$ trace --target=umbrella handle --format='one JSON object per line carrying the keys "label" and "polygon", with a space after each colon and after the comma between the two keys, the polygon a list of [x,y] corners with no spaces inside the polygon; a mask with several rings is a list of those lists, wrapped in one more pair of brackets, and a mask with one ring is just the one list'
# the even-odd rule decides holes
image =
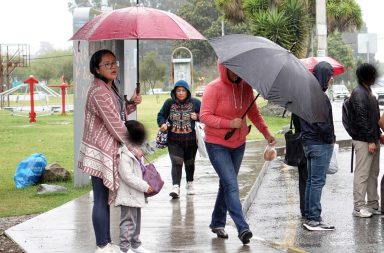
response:
{"label": "umbrella handle", "polygon": [[129,100],[127,99],[127,95],[124,95],[124,99],[127,104],[134,104],[134,101],[133,100]]}
{"label": "umbrella handle", "polygon": [[226,140],[227,140],[232,137],[236,129],[237,128],[234,128],[232,129],[226,133],[225,137],[223,138]]}
{"label": "umbrella handle", "polygon": [[[248,107],[242,116],[241,119],[243,119],[254,103],[259,96],[261,94],[258,94],[253,100]],[[234,133],[236,130],[236,128],[232,128],[231,130],[227,132],[224,138],[226,140],[227,140],[232,137]],[[248,132],[250,132],[250,130],[251,126],[248,126]]]}

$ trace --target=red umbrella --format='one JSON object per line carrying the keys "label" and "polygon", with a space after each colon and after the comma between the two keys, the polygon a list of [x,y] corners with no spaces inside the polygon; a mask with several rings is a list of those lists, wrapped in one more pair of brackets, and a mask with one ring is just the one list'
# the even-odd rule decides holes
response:
{"label": "red umbrella", "polygon": [[112,40],[118,40],[137,39],[137,92],[140,88],[139,77],[139,39],[145,39],[190,40],[192,39],[203,40],[207,39],[202,35],[191,25],[183,19],[173,13],[151,8],[139,6],[135,6],[116,10],[101,14],[84,24],[73,36],[70,40],[84,40],[89,41]]}
{"label": "red umbrella", "polygon": [[334,70],[334,76],[344,73],[344,66],[340,63],[334,59],[330,57],[310,57],[308,58],[300,59],[300,61],[311,71],[309,72],[313,72],[314,66],[318,63],[322,61],[326,61],[326,62],[330,63]]}

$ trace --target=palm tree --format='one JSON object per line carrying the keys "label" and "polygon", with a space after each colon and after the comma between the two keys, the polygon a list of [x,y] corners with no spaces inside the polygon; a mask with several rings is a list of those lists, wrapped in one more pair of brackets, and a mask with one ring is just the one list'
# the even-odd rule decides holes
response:
{"label": "palm tree", "polygon": [[286,0],[283,2],[275,2],[272,4],[275,8],[270,9],[271,3],[269,0],[262,0],[258,1],[252,0],[244,0],[244,6],[245,12],[249,15],[251,24],[252,34],[259,35],[268,38],[283,47],[291,50],[298,58],[305,54],[306,44],[306,40],[310,31],[308,24],[310,24],[309,16],[306,11],[306,7],[302,0]]}
{"label": "palm tree", "polygon": [[341,32],[359,30],[363,23],[362,19],[362,15],[360,7],[354,0],[327,0],[327,21],[328,33],[333,33],[331,32],[337,31]]}
{"label": "palm tree", "polygon": [[[292,43],[289,35],[295,35],[297,39],[299,49],[293,52],[300,56],[307,49],[306,55],[310,54],[312,41],[312,35],[315,30],[316,0],[216,0],[216,4],[223,11],[225,18],[235,22],[251,22],[254,34],[265,36],[287,48],[290,46],[284,44],[285,42]],[[355,0],[327,0],[327,21],[328,33],[338,30],[340,32],[360,29],[362,25],[361,9]],[[282,17],[284,13],[289,12],[291,17],[287,18]],[[288,10],[283,6],[296,6]],[[273,35],[266,29],[273,29]],[[290,25],[292,21],[292,17],[295,21],[294,25]],[[302,10],[298,10],[297,6],[302,6]],[[276,29],[279,24],[280,29]]]}

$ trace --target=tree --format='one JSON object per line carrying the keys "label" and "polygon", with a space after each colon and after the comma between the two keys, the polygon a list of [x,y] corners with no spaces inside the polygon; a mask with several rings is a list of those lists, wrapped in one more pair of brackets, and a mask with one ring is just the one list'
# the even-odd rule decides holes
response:
{"label": "tree", "polygon": [[161,81],[164,80],[166,72],[166,65],[162,63],[159,63],[157,59],[157,53],[154,51],[150,51],[146,53],[146,54],[143,61],[140,64],[140,78],[144,83],[145,91],[146,93],[147,89],[146,85],[148,84],[150,89],[151,89],[153,94],[154,94],[153,90],[157,81]]}
{"label": "tree", "polygon": [[310,22],[303,0],[287,0],[275,5],[273,9],[270,8],[269,1],[245,0],[244,5],[244,10],[251,24],[251,30],[253,34],[265,37],[271,40],[285,48],[291,50],[297,57],[301,57],[305,54],[306,42],[310,30],[308,25]]}
{"label": "tree", "polygon": [[71,84],[73,77],[73,73],[72,50],[52,50],[37,56],[31,59],[31,66],[28,68],[18,68],[14,73],[13,77],[15,77],[19,80],[25,80],[28,76],[32,74],[41,81],[54,82],[59,82],[61,76],[64,76],[66,81]]}
{"label": "tree", "polygon": [[[343,64],[345,70],[344,74],[337,77],[336,81],[344,80],[347,84],[355,82],[355,75],[354,71],[356,67],[356,62],[353,56],[353,52],[351,47],[345,43],[342,39],[341,33],[335,32],[328,36],[328,55]],[[350,86],[349,89],[351,90],[353,87]]]}
{"label": "tree", "polygon": [[[296,0],[296,2],[291,0],[216,0],[217,4],[224,13],[226,18],[233,19],[236,23],[242,20],[235,17],[242,17],[244,12],[245,19],[241,22],[246,22],[253,18],[253,26],[257,26],[257,20],[264,22],[260,26],[275,28],[273,34],[269,33],[267,38],[274,38],[283,37],[280,41],[285,39],[280,29],[276,29],[278,23],[282,26],[284,21],[283,14],[278,14],[285,11],[283,6],[288,3],[291,6],[300,2],[303,8],[300,12],[309,16],[306,22],[306,27],[309,23],[308,34],[305,36],[301,36],[299,44],[303,49],[307,49],[307,56],[311,54],[312,36],[307,35],[313,35],[315,30],[316,10],[316,0]],[[355,0],[327,0],[327,25],[329,33],[338,30],[339,32],[348,31],[361,28],[362,22],[361,9]],[[296,25],[291,27],[286,24],[284,25],[283,32],[287,26],[292,34],[296,34],[295,30],[303,32],[308,28],[302,29],[298,29],[297,25],[303,25],[296,21]],[[256,32],[260,30],[254,28],[253,32]],[[228,6],[237,6],[233,8],[228,8]],[[302,40],[306,41],[306,46]],[[256,17],[259,15],[263,15],[260,17]],[[297,17],[297,14],[292,14]]]}
{"label": "tree", "polygon": [[362,18],[361,7],[357,4],[355,0],[327,0],[327,23],[328,33],[333,33],[331,32],[337,31],[341,32],[359,30],[362,26],[363,23]]}
{"label": "tree", "polygon": [[[188,22],[203,35],[208,39],[220,36],[221,34],[221,23],[222,15],[216,7],[214,0],[190,0],[180,8],[178,15]],[[212,65],[216,60],[216,56],[209,44],[205,41],[189,41],[187,42],[177,43],[175,47],[182,46],[187,47],[192,51],[194,59],[194,63],[199,66],[202,65]],[[247,24],[242,24],[234,25],[228,22],[225,23],[226,33],[247,33],[248,28]]]}

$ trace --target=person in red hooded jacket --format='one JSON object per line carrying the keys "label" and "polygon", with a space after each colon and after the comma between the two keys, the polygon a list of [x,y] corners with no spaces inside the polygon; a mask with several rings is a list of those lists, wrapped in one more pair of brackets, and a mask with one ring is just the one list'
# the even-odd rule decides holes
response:
{"label": "person in red hooded jacket", "polygon": [[[229,238],[225,230],[227,210],[236,225],[238,232],[238,236],[243,244],[248,244],[252,236],[249,226],[245,220],[241,205],[237,177],[244,154],[246,138],[249,132],[249,127],[247,126],[245,118],[241,118],[254,98],[252,87],[238,76],[223,65],[218,62],[218,67],[219,77],[207,85],[202,100],[202,104],[200,112],[200,119],[205,125],[205,142],[208,155],[213,166],[220,179],[218,192],[210,226],[212,232],[217,234],[219,238]],[[255,103],[246,114],[251,121],[263,135],[270,145],[276,144],[275,138],[271,135],[265,122]],[[236,129],[232,137],[226,140],[224,138],[227,132],[233,128]]]}

